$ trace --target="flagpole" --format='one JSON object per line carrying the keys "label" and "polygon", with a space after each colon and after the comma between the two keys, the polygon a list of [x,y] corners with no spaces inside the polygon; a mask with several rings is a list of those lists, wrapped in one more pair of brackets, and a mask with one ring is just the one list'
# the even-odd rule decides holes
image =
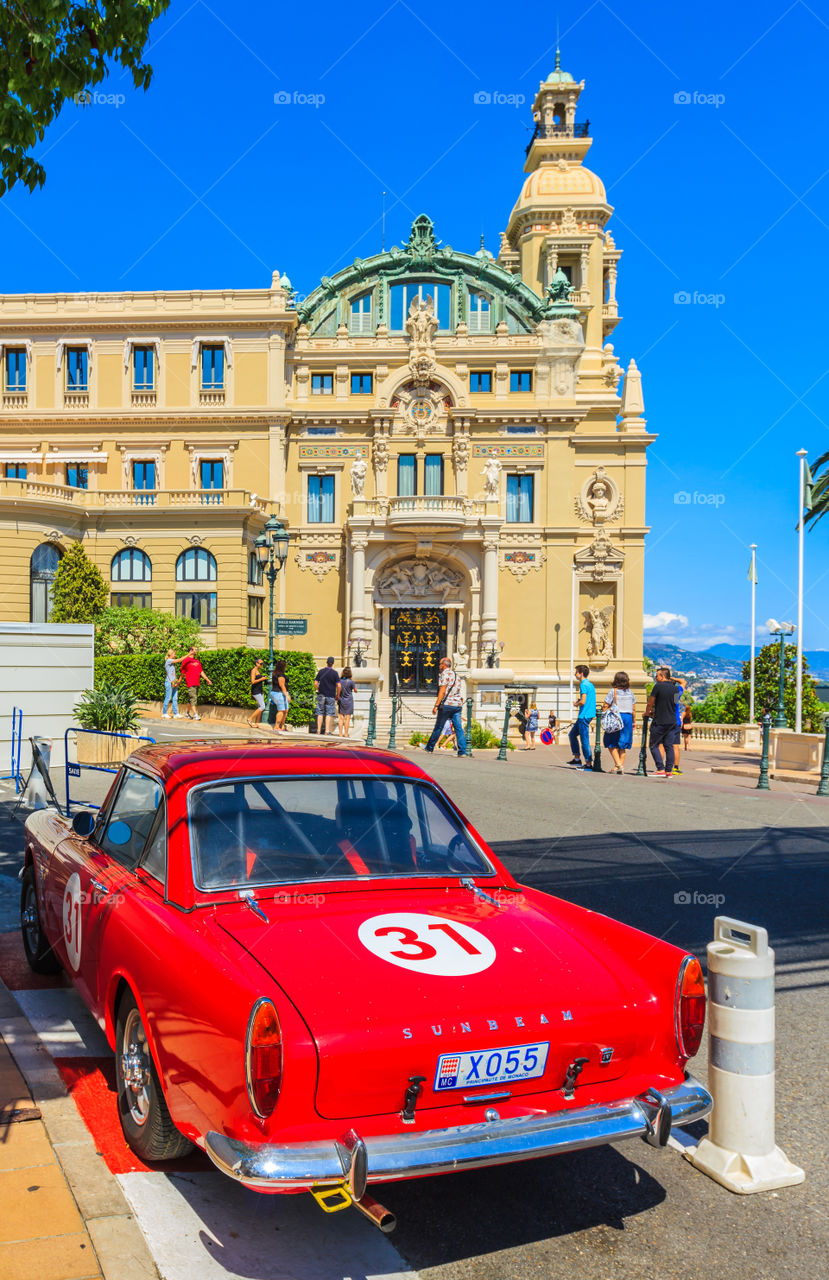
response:
{"label": "flagpole", "polygon": [[755,720],[755,675],[756,625],[756,544],[751,544],[752,557],[751,562],[751,639],[750,662],[750,696],[749,723],[753,724]]}
{"label": "flagpole", "polygon": [[796,672],[796,706],[795,729],[797,733],[802,732],[802,679],[803,657],[803,610],[804,588],[804,540],[805,472],[807,451],[802,449],[797,454],[799,461],[799,512],[798,535],[798,585],[797,608],[797,649]]}

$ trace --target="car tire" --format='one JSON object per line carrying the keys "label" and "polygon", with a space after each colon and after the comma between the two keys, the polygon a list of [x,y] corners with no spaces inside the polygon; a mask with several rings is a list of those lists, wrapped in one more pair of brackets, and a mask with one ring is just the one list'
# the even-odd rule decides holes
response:
{"label": "car tire", "polygon": [[34,866],[30,864],[25,870],[22,878],[20,907],[22,940],[26,960],[33,971],[40,974],[53,974],[60,971],[61,966],[41,927]]}
{"label": "car tire", "polygon": [[176,1128],[171,1118],[150,1051],[138,1006],[131,992],[126,992],[120,1001],[116,1024],[116,1074],[118,1109],[123,1133],[131,1149],[143,1160],[156,1162],[178,1158],[192,1150],[192,1144]]}

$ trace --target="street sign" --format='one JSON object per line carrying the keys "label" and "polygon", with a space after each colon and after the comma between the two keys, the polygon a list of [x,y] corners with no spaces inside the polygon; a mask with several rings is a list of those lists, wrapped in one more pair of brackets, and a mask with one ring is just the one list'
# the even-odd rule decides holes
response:
{"label": "street sign", "polygon": [[280,617],[274,619],[274,633],[277,635],[303,635],[307,634],[308,623],[307,618],[293,617]]}

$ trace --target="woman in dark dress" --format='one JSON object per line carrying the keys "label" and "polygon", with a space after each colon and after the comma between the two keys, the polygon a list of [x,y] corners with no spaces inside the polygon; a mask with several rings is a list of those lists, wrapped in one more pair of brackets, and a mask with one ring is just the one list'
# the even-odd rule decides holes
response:
{"label": "woman in dark dress", "polygon": [[352,677],[352,670],[350,666],[346,666],[342,671],[336,692],[338,713],[338,725],[340,735],[348,738],[351,720],[354,710],[354,695],[355,683]]}

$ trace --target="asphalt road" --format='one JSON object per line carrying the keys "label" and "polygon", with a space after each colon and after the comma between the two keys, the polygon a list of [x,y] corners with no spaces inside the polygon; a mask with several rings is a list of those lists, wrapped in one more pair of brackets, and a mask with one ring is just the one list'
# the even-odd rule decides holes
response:
{"label": "asphalt road", "polygon": [[[675,1280],[715,1280],[734,1275],[760,1280],[808,1280],[827,1272],[829,1183],[826,1170],[826,989],[829,967],[827,888],[829,800],[819,800],[803,788],[781,786],[760,794],[747,782],[690,771],[672,781],[576,773],[564,767],[562,751],[511,757],[506,765],[489,758],[464,760],[438,755],[426,763],[519,880],[612,916],[703,954],[715,914],[726,914],[766,926],[777,955],[777,1141],[789,1158],[807,1171],[801,1187],[750,1196],[735,1196],[697,1172],[675,1151],[657,1152],[639,1141],[524,1164],[372,1189],[399,1217],[393,1243],[414,1271],[431,1280],[524,1280],[532,1276]],[[0,875],[16,871],[20,837],[4,816],[0,824]],[[706,1080],[704,1050],[692,1068]],[[342,1276],[354,1275],[343,1258]]]}

